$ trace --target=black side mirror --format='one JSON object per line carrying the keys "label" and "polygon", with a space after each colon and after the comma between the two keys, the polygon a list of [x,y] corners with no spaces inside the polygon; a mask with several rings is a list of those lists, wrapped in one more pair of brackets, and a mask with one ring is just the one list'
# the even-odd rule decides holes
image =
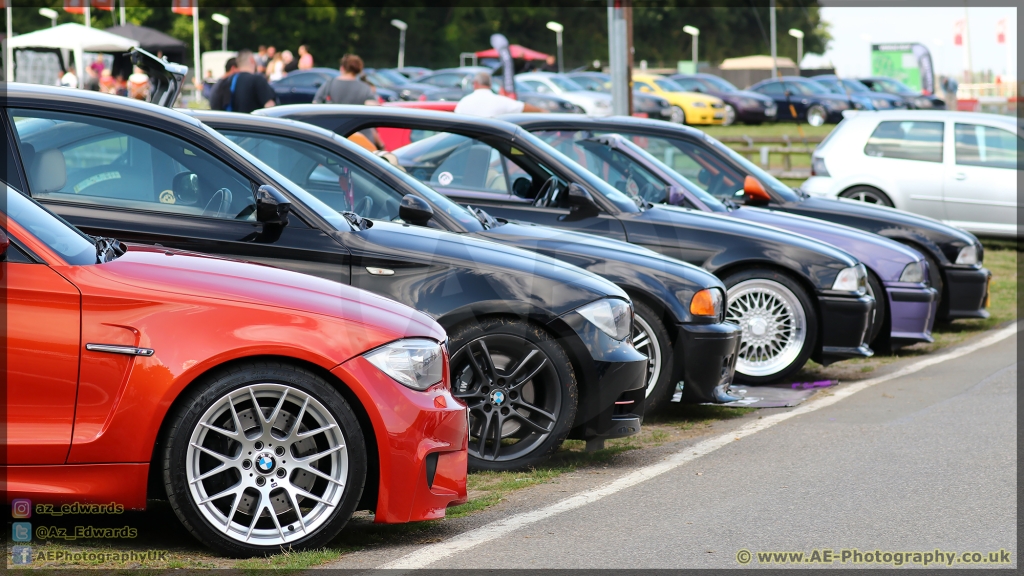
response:
{"label": "black side mirror", "polygon": [[6,258],[6,252],[10,244],[9,238],[3,230],[0,230],[0,261],[4,261]]}
{"label": "black side mirror", "polygon": [[431,206],[423,199],[418,196],[411,194],[407,194],[402,198],[399,210],[399,217],[405,222],[414,225],[424,226],[432,218],[434,214]]}
{"label": "black side mirror", "polygon": [[193,205],[199,200],[199,185],[198,176],[191,172],[182,172],[175,175],[172,180],[173,203],[188,205]]}
{"label": "black side mirror", "polygon": [[513,181],[512,188],[512,192],[516,197],[525,198],[529,198],[530,189],[532,185],[531,179],[524,176],[520,176]]}
{"label": "black side mirror", "polygon": [[559,219],[565,221],[577,221],[597,216],[600,212],[600,209],[593,197],[587,190],[577,183],[570,183],[565,197],[565,201],[570,207],[570,214],[559,217]]}
{"label": "black side mirror", "polygon": [[268,185],[261,185],[256,193],[256,220],[264,224],[282,227],[288,225],[288,216],[291,206],[290,202],[282,193],[272,186]]}

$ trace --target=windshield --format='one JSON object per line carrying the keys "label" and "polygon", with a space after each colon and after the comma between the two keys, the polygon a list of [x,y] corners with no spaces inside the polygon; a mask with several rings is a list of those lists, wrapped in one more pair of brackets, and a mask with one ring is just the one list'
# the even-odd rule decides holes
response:
{"label": "windshield", "polygon": [[669,79],[655,79],[654,82],[658,87],[665,91],[670,92],[683,92],[685,91],[680,85],[673,81]]}
{"label": "windshield", "polygon": [[698,79],[712,86],[717,90],[728,93],[737,92],[738,90],[735,86],[726,80],[716,76],[702,76]]}
{"label": "windshield", "polygon": [[547,78],[560,90],[569,92],[574,91],[582,91],[585,89],[574,81],[565,77],[555,76],[551,76]]}
{"label": "windshield", "polygon": [[782,197],[784,201],[797,201],[801,198],[799,194],[767,172],[762,169],[729,147],[717,140],[705,134],[705,141],[712,145],[716,150],[723,153],[744,169],[749,174],[760,180],[761,183],[770,188]]}
{"label": "windshield", "polygon": [[843,87],[853,93],[863,93],[872,91],[866,85],[859,81],[854,79],[845,79],[841,80]]}
{"label": "windshield", "polygon": [[206,125],[201,123],[206,132],[227,146],[276,182],[284,187],[286,191],[307,208],[314,212],[337,230],[342,231],[352,230],[352,226],[342,216],[298,185],[228,138]]}
{"label": "windshield", "polygon": [[643,159],[656,167],[671,178],[672,182],[684,188],[715,212],[727,212],[728,208],[719,199],[702,189],[691,181],[680,174],[651,154],[627,138],[623,138],[620,143],[634,155]]}
{"label": "windshield", "polygon": [[807,95],[821,95],[830,94],[830,90],[823,86],[813,81],[792,81],[792,80],[785,83],[797,93]]}
{"label": "windshield", "polygon": [[382,85],[386,87],[400,86],[409,83],[409,80],[401,74],[392,70],[384,69],[379,69],[372,72],[372,76],[379,79]]}
{"label": "windshield", "polygon": [[578,76],[571,78],[585,89],[606,93],[610,92],[610,80],[606,80],[595,76]]}
{"label": "windshield", "polygon": [[886,92],[909,93],[916,93],[915,91],[897,80],[889,78],[883,78],[881,79],[875,79],[874,84],[878,89],[875,91]]}
{"label": "windshield", "polygon": [[829,91],[836,94],[840,94],[845,95],[846,92],[844,87],[842,87],[836,80],[820,79],[815,78],[814,81],[823,86]]}
{"label": "windshield", "polygon": [[5,215],[24,228],[49,248],[61,256],[64,261],[71,265],[88,265],[97,263],[97,247],[91,239],[76,228],[27,197],[7,185]]}

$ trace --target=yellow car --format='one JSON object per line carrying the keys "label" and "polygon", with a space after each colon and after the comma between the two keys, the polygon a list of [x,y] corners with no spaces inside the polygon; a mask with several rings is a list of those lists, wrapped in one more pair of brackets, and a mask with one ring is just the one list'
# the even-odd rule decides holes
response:
{"label": "yellow car", "polygon": [[637,90],[664,98],[673,106],[677,106],[683,110],[685,124],[717,125],[723,124],[725,117],[724,101],[716,97],[700,93],[686,91],[671,79],[652,74],[641,74],[633,73],[633,89]]}

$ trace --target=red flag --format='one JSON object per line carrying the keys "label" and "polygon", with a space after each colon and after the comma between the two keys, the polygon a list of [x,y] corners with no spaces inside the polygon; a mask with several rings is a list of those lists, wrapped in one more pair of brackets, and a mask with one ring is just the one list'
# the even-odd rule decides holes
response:
{"label": "red flag", "polygon": [[959,46],[963,46],[963,38],[964,34],[965,20],[961,19],[955,22],[954,27],[954,45]]}
{"label": "red flag", "polygon": [[197,3],[197,0],[172,0],[172,11],[175,13],[188,16],[192,15]]}
{"label": "red flag", "polygon": [[1006,18],[1001,18],[997,23],[996,31],[997,43],[1000,44],[1006,44],[1006,31],[1007,23]]}
{"label": "red flag", "polygon": [[63,8],[66,12],[80,14],[84,14],[85,9],[88,5],[88,0],[64,0],[64,4]]}
{"label": "red flag", "polygon": [[101,10],[112,11],[115,9],[115,0],[90,0],[92,8],[97,10]]}

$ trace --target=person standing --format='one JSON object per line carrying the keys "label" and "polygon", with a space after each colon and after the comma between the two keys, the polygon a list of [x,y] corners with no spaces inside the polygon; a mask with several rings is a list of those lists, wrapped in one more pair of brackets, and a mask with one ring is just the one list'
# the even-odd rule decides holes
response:
{"label": "person standing", "polygon": [[483,117],[495,117],[505,114],[524,112],[543,112],[544,110],[526,103],[494,93],[491,88],[492,82],[490,73],[481,70],[474,77],[474,91],[461,99],[456,106],[454,112],[458,114],[464,114]]}
{"label": "person standing", "polygon": [[269,81],[273,82],[282,79],[286,74],[284,69],[285,65],[282,54],[278,53],[272,57],[267,66],[266,73]]}
{"label": "person standing", "polygon": [[256,63],[256,72],[264,75],[269,59],[266,46],[260,45],[257,52],[254,56]]}
{"label": "person standing", "polygon": [[[322,86],[317,92],[313,99],[314,103],[365,105],[378,105],[375,90],[372,86],[359,78],[364,66],[362,59],[358,55],[346,54],[340,59],[340,75]],[[383,143],[375,129],[370,128],[353,135],[349,138],[370,150],[372,146],[380,150],[384,147]]]}
{"label": "person standing", "polygon": [[298,49],[299,56],[300,55],[297,67],[301,70],[308,70],[314,68],[314,60],[312,54],[310,53],[305,45],[300,45]]}
{"label": "person standing", "polygon": [[285,75],[298,69],[298,63],[295,59],[293,53],[289,50],[285,50],[282,54],[282,59],[284,63],[284,71]]}
{"label": "person standing", "polygon": [[237,112],[248,113],[258,109],[271,107],[276,105],[276,96],[265,76],[256,74],[256,66],[253,53],[249,50],[241,50],[236,57],[238,71],[226,78],[220,80],[225,86],[226,94],[219,95],[216,86],[211,98],[211,107],[218,106],[218,109]]}
{"label": "person standing", "polygon": [[227,100],[230,88],[231,77],[238,72],[236,56],[227,60],[225,64],[225,71],[221,78],[216,81],[209,90],[208,99],[212,109],[225,110],[228,104]]}

